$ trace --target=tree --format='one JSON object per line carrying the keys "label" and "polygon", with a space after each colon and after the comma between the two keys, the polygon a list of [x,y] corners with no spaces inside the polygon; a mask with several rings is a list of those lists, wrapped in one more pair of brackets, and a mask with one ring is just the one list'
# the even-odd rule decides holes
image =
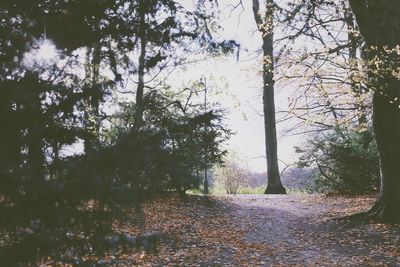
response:
{"label": "tree", "polygon": [[[198,88],[199,84],[194,83],[191,88],[186,88],[178,94],[171,94],[171,88],[165,88],[159,91],[154,91],[146,96],[144,100],[144,126],[147,131],[159,129],[164,150],[168,152],[164,157],[163,165],[165,165],[164,175],[168,176],[162,190],[175,189],[179,192],[182,193],[191,188],[199,186],[202,179],[196,174],[205,167],[208,169],[213,165],[222,163],[222,158],[227,152],[221,147],[230,137],[232,133],[223,123],[224,115],[223,110],[219,109],[214,105],[210,111],[204,111],[202,103],[197,103],[193,96],[199,93]],[[131,103],[122,105],[123,112],[118,116],[121,120],[119,128],[128,131],[134,129],[134,123],[136,116],[136,105]],[[160,165],[160,162],[155,166]]]}
{"label": "tree", "polygon": [[400,92],[400,81],[398,73],[400,66],[399,48],[400,42],[400,2],[393,0],[349,0],[351,7],[356,19],[359,28],[365,40],[367,48],[367,54],[369,82],[370,87],[374,90],[373,101],[373,124],[380,158],[381,178],[381,193],[376,203],[369,212],[369,215],[380,220],[391,222],[400,222],[400,165],[398,161],[400,157],[400,110],[399,106]]}
{"label": "tree", "polygon": [[319,171],[319,174],[313,177],[316,188],[348,194],[356,194],[379,189],[376,183],[377,171],[374,161],[378,156],[374,144],[368,121],[372,113],[372,94],[368,93],[364,82],[363,63],[361,58],[362,44],[362,38],[355,24],[353,15],[347,2],[343,1],[310,1],[306,0],[288,4],[287,10],[280,16],[283,29],[286,33],[280,42],[288,41],[288,45],[279,60],[282,72],[278,74],[282,82],[296,83],[289,104],[289,109],[279,121],[289,120],[293,123],[287,131],[288,134],[304,135],[309,140],[296,151],[301,154],[300,163],[304,166],[311,167]]}
{"label": "tree", "polygon": [[[56,247],[67,247],[72,244],[65,233],[72,229],[85,234],[87,242],[95,245],[111,230],[110,223],[114,219],[106,205],[122,196],[119,192],[124,191],[131,202],[139,199],[132,188],[155,192],[172,188],[175,181],[192,174],[199,150],[191,150],[191,155],[183,149],[194,139],[198,140],[204,136],[209,139],[217,150],[210,150],[210,157],[218,161],[218,153],[222,153],[218,142],[223,134],[219,127],[222,117],[210,112],[205,121],[198,121],[204,114],[192,114],[186,117],[185,125],[176,125],[188,128],[182,145],[175,152],[169,147],[171,139],[163,129],[147,129],[127,132],[120,135],[117,142],[110,144],[101,141],[101,134],[106,129],[101,124],[104,119],[112,120],[112,116],[101,111],[107,91],[110,97],[117,95],[117,90],[125,91],[134,88],[131,92],[150,89],[137,97],[143,102],[143,109],[136,113],[145,121],[145,99],[163,83],[157,72],[165,69],[166,64],[171,68],[175,67],[186,50],[175,51],[180,47],[194,43],[200,46],[207,46],[211,41],[208,34],[203,34],[204,24],[198,22],[212,18],[200,12],[188,12],[174,0],[130,1],[27,1],[0,1],[0,18],[2,25],[0,32],[0,116],[3,120],[3,127],[0,133],[0,193],[8,203],[1,202],[0,212],[9,216],[0,216],[0,221],[16,239],[0,249],[0,258],[14,247],[22,247],[33,239],[38,246],[32,246],[31,253],[22,253],[34,258]],[[47,43],[54,44],[57,49],[57,58],[49,63],[26,65],[27,54],[39,52]],[[69,156],[62,155],[63,147],[76,144],[84,139],[85,154]],[[102,208],[98,210],[82,210],[77,207],[91,199]],[[75,248],[82,253],[100,252],[101,248],[86,244]],[[17,229],[33,224],[39,225],[26,235]],[[146,74],[150,74],[152,83],[144,84]],[[204,126],[216,129],[204,135]],[[175,163],[173,171],[180,169],[173,175],[168,163]],[[193,183],[187,182],[181,188],[193,187]],[[145,127],[152,128],[154,124],[148,123]],[[170,119],[177,113],[171,112]],[[182,163],[180,159],[190,159]]]}
{"label": "tree", "polygon": [[249,175],[247,170],[239,166],[237,163],[238,158],[234,155],[229,155],[231,156],[223,158],[224,162],[220,165],[216,166],[214,170],[214,175],[216,183],[220,186],[225,190],[226,194],[237,194],[240,188],[240,187],[248,185]]}
{"label": "tree", "polygon": [[[355,25],[353,16],[347,3],[343,1],[312,1],[305,0],[289,4],[287,10],[282,8],[281,22],[285,35],[278,41],[285,44],[279,60],[280,68],[279,78],[282,83],[295,83],[296,85],[293,93],[290,97],[288,111],[283,111],[284,115],[277,122],[291,119],[297,121],[287,132],[294,134],[330,132],[337,127],[345,127],[361,131],[365,130],[368,126],[367,121],[371,113],[370,95],[363,82],[362,60],[360,56],[362,39]],[[307,46],[302,45],[307,42]]]}
{"label": "tree", "polygon": [[319,171],[314,180],[314,188],[320,192],[337,192],[343,194],[362,194],[379,191],[379,162],[377,150],[373,137],[372,128],[365,132],[361,132],[353,131],[344,127],[338,127],[333,131],[323,135],[321,134],[306,143],[305,149],[296,147],[296,153],[300,154],[298,166],[302,168],[314,169]]}
{"label": "tree", "polygon": [[[399,168],[395,161],[399,158],[399,112],[398,108],[399,82],[398,72],[399,62],[397,48],[399,44],[398,25],[400,6],[396,1],[377,1],[349,0],[348,2],[355,17],[357,24],[365,43],[362,53],[362,60],[368,76],[367,87],[361,86],[362,82],[351,80],[350,89],[354,91],[361,89],[361,93],[370,90],[374,93],[372,102],[373,112],[372,118],[380,159],[382,178],[381,194],[376,203],[368,214],[372,217],[388,221],[399,221],[400,213],[395,203],[399,203]],[[298,13],[304,18],[303,26],[297,32],[294,37],[304,34],[323,41],[324,36],[316,34],[311,30],[318,28],[315,23],[310,23],[311,19],[316,17],[314,12],[324,6],[338,6],[334,1],[316,1],[305,0],[292,4],[294,8],[288,19],[294,18]],[[344,46],[349,48],[350,58],[354,58],[354,42]],[[350,15],[345,11],[347,28],[353,28]],[[365,122],[365,113],[369,117],[367,112],[357,116],[359,124]],[[368,103],[364,102],[358,108],[368,111]],[[344,54],[340,44],[334,51]],[[350,31],[348,35],[349,42],[355,40]],[[320,23],[324,23],[323,19],[316,19]],[[327,35],[332,34],[327,31]]]}
{"label": "tree", "polygon": [[263,19],[260,13],[260,5],[258,0],[253,0],[253,13],[258,28],[262,35],[263,43],[263,69],[262,73],[263,77],[263,106],[264,116],[265,136],[265,140],[267,164],[267,168],[268,184],[265,193],[270,194],[285,194],[286,191],[281,182],[279,170],[277,151],[276,123],[275,116],[274,87],[274,66],[273,43],[273,28],[274,4],[273,0],[267,0],[266,5],[265,18]]}

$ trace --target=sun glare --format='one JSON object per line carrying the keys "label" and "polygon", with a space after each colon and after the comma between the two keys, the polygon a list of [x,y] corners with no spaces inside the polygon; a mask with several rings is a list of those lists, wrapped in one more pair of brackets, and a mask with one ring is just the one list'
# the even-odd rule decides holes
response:
{"label": "sun glare", "polygon": [[31,49],[24,54],[23,64],[28,67],[33,67],[38,65],[45,66],[53,64],[58,60],[59,53],[54,43],[50,40],[44,39],[37,40],[35,38],[33,41],[34,44]]}
{"label": "sun glare", "polygon": [[40,45],[35,56],[38,61],[43,62],[48,62],[54,60],[57,56],[57,50],[55,46],[51,41],[47,40],[43,40],[40,44]]}

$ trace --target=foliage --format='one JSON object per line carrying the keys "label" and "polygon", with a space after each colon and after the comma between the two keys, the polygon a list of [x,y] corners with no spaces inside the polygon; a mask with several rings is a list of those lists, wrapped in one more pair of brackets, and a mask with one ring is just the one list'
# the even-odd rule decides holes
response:
{"label": "foliage", "polygon": [[371,130],[360,132],[349,132],[338,127],[336,130],[322,137],[317,137],[313,140],[309,141],[307,148],[303,149],[297,147],[295,151],[301,155],[298,163],[299,167],[306,168],[312,167],[319,169],[319,174],[315,180],[315,187],[317,191],[328,191],[339,192],[345,194],[361,194],[378,190],[380,181],[379,162],[377,148]]}
{"label": "foliage", "polygon": [[248,181],[248,171],[238,165],[238,163],[232,159],[224,159],[224,163],[216,167],[214,173],[214,178],[216,182],[216,185],[224,189],[226,194],[235,194],[239,193],[241,188],[247,185]]}
{"label": "foliage", "polygon": [[[191,114],[180,114],[171,108],[166,109],[159,94],[153,94],[145,112],[149,118],[143,128],[116,129],[113,108],[105,107],[114,103],[139,75],[138,61],[142,61],[142,71],[152,77],[152,88],[159,88],[160,80],[155,79],[161,70],[176,66],[185,53],[193,52],[195,48],[204,47],[212,52],[221,49],[226,53],[229,43],[218,44],[211,35],[217,28],[205,30],[214,18],[207,15],[200,2],[193,10],[187,10],[176,1],[170,0],[142,1],[45,1],[6,1],[0,1],[0,20],[2,24],[0,31],[0,116],[3,120],[0,136],[0,221],[12,237],[7,244],[0,244],[0,261],[8,266],[8,260],[19,260],[13,256],[20,249],[29,248],[21,259],[22,265],[56,247],[70,247],[93,254],[102,252],[101,242],[112,229],[113,217],[123,217],[112,204],[120,202],[138,204],[144,191],[159,192],[174,189],[182,192],[199,184],[194,169],[203,162],[217,163],[223,151],[220,146],[230,132],[220,127],[223,117],[216,111],[202,111],[194,106]],[[85,147],[82,154],[69,156],[68,150],[77,150],[81,145]],[[78,243],[74,244],[68,234],[79,236],[81,232],[84,236]],[[39,58],[50,51],[54,57]],[[87,203],[96,203],[94,208],[86,209]],[[140,49],[148,51],[139,59]],[[18,263],[10,262],[10,267]],[[17,229],[29,229],[22,232]]]}
{"label": "foliage", "polygon": [[[227,152],[221,147],[230,137],[232,132],[223,125],[224,114],[223,110],[217,108],[206,111],[202,111],[203,107],[192,99],[193,92],[186,97],[179,94],[173,96],[157,91],[153,91],[145,97],[145,107],[144,120],[147,131],[159,131],[162,148],[165,151],[162,164],[166,169],[163,177],[168,177],[168,182],[163,189],[175,189],[180,192],[184,192],[189,189],[198,187],[201,182],[202,178],[198,173],[205,168],[209,168],[214,164],[218,164],[222,162],[222,158]],[[135,104],[127,103],[129,104],[122,104],[122,111],[118,116],[117,128],[128,130],[134,125],[135,117]],[[187,90],[196,90],[192,89],[187,88]],[[165,88],[164,91],[169,92]]]}
{"label": "foliage", "polygon": [[[365,83],[366,79],[365,69],[363,41],[350,8],[347,1],[317,1],[301,0],[282,7],[283,13],[280,17],[283,29],[287,33],[286,37],[281,39],[282,49],[279,60],[283,67],[279,69],[279,75],[282,79],[282,85],[289,87],[291,83],[295,81],[299,85],[295,87],[288,100],[288,109],[282,121],[289,119],[298,123],[290,125],[290,131],[295,133],[329,131],[339,126],[352,127],[357,123],[359,129],[367,128],[367,120],[371,118],[372,105],[371,101],[372,96]],[[299,44],[310,43],[306,46]]]}

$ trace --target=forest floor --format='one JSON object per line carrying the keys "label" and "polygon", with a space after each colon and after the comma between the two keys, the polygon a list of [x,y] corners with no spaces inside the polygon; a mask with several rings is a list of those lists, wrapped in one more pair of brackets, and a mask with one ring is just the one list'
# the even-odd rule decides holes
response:
{"label": "forest floor", "polygon": [[219,199],[229,206],[236,223],[247,229],[245,237],[246,242],[263,244],[270,249],[269,255],[253,252],[252,259],[257,260],[248,264],[258,263],[263,266],[400,266],[400,226],[356,222],[351,222],[337,218],[368,210],[375,198],[371,197],[356,197],[352,198],[338,197],[329,197],[321,195],[240,195],[233,197],[224,197]]}
{"label": "forest floor", "polygon": [[[400,266],[400,225],[387,225],[368,222],[350,222],[339,217],[367,210],[373,202],[375,197],[347,197],[298,194],[300,195],[245,195],[204,197],[190,194],[185,201],[174,195],[154,199],[145,203],[137,216],[142,217],[134,223],[121,225],[115,224],[115,231],[143,238],[139,239],[135,248],[118,249],[100,258],[87,257],[82,263],[86,260],[96,260],[100,266]],[[49,258],[45,258],[40,262],[45,266],[53,266],[58,264]]]}

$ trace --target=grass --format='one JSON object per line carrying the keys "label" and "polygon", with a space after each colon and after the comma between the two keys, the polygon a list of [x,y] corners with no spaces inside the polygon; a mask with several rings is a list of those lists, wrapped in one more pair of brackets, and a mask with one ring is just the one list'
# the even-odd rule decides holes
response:
{"label": "grass", "polygon": [[[249,187],[251,186],[243,187],[239,188],[237,195],[238,194],[250,194],[255,195],[264,194],[265,190],[267,186],[268,185],[264,184],[257,187]],[[294,188],[286,187],[287,193],[288,194],[307,194],[311,193],[306,189],[308,188]],[[226,193],[225,189],[221,187],[217,186],[215,187],[210,188],[210,195],[225,195]],[[203,188],[201,185],[200,188],[188,190],[187,192],[188,194],[197,195],[203,195],[204,193]]]}
{"label": "grass", "polygon": [[264,194],[266,187],[266,185],[260,185],[262,186],[254,187],[244,187],[240,188],[238,194]]}

